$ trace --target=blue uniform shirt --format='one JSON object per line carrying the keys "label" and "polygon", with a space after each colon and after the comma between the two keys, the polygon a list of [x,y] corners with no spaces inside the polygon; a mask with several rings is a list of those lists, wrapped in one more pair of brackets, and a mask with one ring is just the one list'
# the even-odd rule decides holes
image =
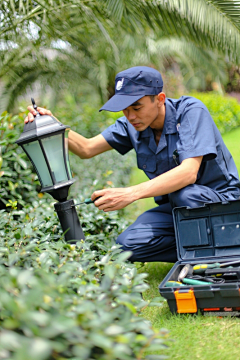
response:
{"label": "blue uniform shirt", "polygon": [[[166,111],[163,131],[158,146],[156,144],[153,131],[150,127],[141,132],[137,131],[128,121],[125,116],[120,118],[112,125],[102,132],[102,134],[108,143],[116,150],[123,155],[134,148],[136,152],[138,168],[142,169],[150,180],[172,169],[177,166],[185,159],[194,157],[203,156],[203,160],[198,173],[196,184],[203,185],[208,187],[220,193],[224,193],[226,200],[232,200],[237,199],[240,195],[240,184],[237,169],[233,159],[230,153],[226,147],[218,130],[206,106],[200,101],[192,97],[183,96],[179,99],[173,99],[167,98],[165,103]],[[167,195],[155,197],[155,201],[159,204],[168,201]]]}

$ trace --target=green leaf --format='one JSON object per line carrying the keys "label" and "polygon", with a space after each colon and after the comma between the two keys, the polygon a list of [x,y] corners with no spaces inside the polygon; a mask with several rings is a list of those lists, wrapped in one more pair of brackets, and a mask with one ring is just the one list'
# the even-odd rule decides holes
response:
{"label": "green leaf", "polygon": [[151,306],[155,306],[162,307],[163,305],[164,300],[165,302],[164,298],[160,297],[155,297],[154,300],[153,298],[149,304],[150,308]]}
{"label": "green leaf", "polygon": [[25,161],[20,157],[18,155],[17,160],[20,165],[21,165],[24,170],[26,170],[28,166],[29,165],[25,162],[27,161]]}
{"label": "green leaf", "polygon": [[23,285],[27,285],[32,278],[33,276],[33,272],[29,270],[24,270],[20,272],[17,278],[18,284],[22,287]]}
{"label": "green leaf", "polygon": [[112,281],[110,277],[106,275],[105,275],[102,280],[101,283],[101,288],[104,290],[102,291],[106,291],[109,290],[111,285],[112,285]]}
{"label": "green leaf", "polygon": [[21,343],[21,338],[19,335],[12,331],[2,330],[0,336],[0,343],[1,347],[12,351],[17,349],[20,347]]}
{"label": "green leaf", "polygon": [[47,326],[49,324],[50,320],[50,315],[47,313],[41,313],[36,311],[32,312],[29,311],[26,315],[26,321],[33,321],[39,326]]}
{"label": "green leaf", "polygon": [[132,252],[130,251],[125,251],[123,252],[119,255],[118,256],[115,261],[117,262],[115,263],[120,263],[124,262],[128,259],[129,259],[132,254]]}
{"label": "green leaf", "polygon": [[94,345],[104,349],[104,348],[109,349],[113,346],[113,342],[107,337],[96,333],[91,333],[93,334],[89,334],[89,337],[91,341],[92,341]]}
{"label": "green leaf", "polygon": [[11,266],[15,264],[19,259],[19,255],[17,254],[9,254],[8,261],[8,266]]}
{"label": "green leaf", "polygon": [[106,265],[104,271],[107,276],[111,279],[113,280],[117,270],[114,265]]}
{"label": "green leaf", "polygon": [[111,325],[105,329],[105,332],[107,335],[114,336],[125,332],[125,329],[122,327],[118,325],[113,325],[115,324]]}
{"label": "green leaf", "polygon": [[111,257],[107,254],[108,255],[103,256],[100,261],[99,264],[104,264],[108,263],[108,262],[110,258]]}
{"label": "green leaf", "polygon": [[43,360],[47,359],[49,355],[50,355],[52,350],[50,341],[40,338],[34,338],[36,339],[31,339],[31,341],[28,347],[27,351],[29,358],[30,359],[39,360]]}
{"label": "green leaf", "polygon": [[126,306],[133,314],[136,314],[137,312],[136,307],[135,309],[134,305],[129,302],[122,302],[122,304]]}

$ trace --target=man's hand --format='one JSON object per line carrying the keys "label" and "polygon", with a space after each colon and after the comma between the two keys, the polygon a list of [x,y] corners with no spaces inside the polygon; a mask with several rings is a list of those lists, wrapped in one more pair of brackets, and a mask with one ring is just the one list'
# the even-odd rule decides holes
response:
{"label": "man's hand", "polygon": [[[36,116],[37,114],[37,113],[35,109],[34,110],[33,106],[28,106],[27,108],[29,111],[28,115],[25,119],[24,123],[33,122],[35,114]],[[38,107],[37,106],[37,111],[42,115],[48,115],[53,116],[50,110],[44,108]]]}
{"label": "man's hand", "polygon": [[96,191],[92,194],[91,198],[94,202],[95,199],[99,197],[94,203],[96,207],[98,207],[99,210],[103,210],[105,212],[117,210],[121,209],[125,207],[135,201],[134,195],[131,189],[129,188],[111,188],[109,189],[104,189]]}
{"label": "man's hand", "polygon": [[106,212],[121,209],[133,202],[140,199],[158,196],[168,194],[176,191],[196,182],[198,171],[202,161],[202,156],[183,160],[180,165],[153,179],[127,188],[115,188],[99,190],[93,193],[91,199],[94,201],[97,197],[101,197],[95,201],[95,205],[101,210]]}

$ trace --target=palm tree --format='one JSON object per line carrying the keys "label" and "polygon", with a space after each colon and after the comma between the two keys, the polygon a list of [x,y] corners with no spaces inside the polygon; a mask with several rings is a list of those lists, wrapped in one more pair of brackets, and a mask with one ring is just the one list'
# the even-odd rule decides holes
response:
{"label": "palm tree", "polygon": [[[113,93],[114,76],[116,72],[122,68],[138,64],[153,64],[160,69],[173,58],[178,61],[187,82],[196,74],[196,68],[205,70],[202,64],[207,64],[208,72],[211,67],[213,77],[223,78],[224,71],[223,56],[233,61],[238,61],[239,55],[238,49],[240,41],[240,5],[238,1],[224,0],[170,0],[166,1],[120,0],[94,0],[90,2],[86,0],[36,0],[9,1],[3,0],[0,5],[0,42],[0,77],[5,85],[1,99],[2,108],[11,108],[17,96],[25,91],[28,85],[38,80],[45,84],[51,84],[55,89],[69,87],[73,89],[79,86],[79,79],[97,89],[103,101]],[[219,59],[221,54],[221,72],[212,59]]]}

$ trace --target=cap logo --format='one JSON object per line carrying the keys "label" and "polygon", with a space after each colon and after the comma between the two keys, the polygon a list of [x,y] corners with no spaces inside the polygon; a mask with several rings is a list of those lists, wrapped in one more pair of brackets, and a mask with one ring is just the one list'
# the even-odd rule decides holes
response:
{"label": "cap logo", "polygon": [[116,90],[120,90],[122,88],[124,80],[124,78],[121,78],[123,79],[118,81],[116,86]]}

